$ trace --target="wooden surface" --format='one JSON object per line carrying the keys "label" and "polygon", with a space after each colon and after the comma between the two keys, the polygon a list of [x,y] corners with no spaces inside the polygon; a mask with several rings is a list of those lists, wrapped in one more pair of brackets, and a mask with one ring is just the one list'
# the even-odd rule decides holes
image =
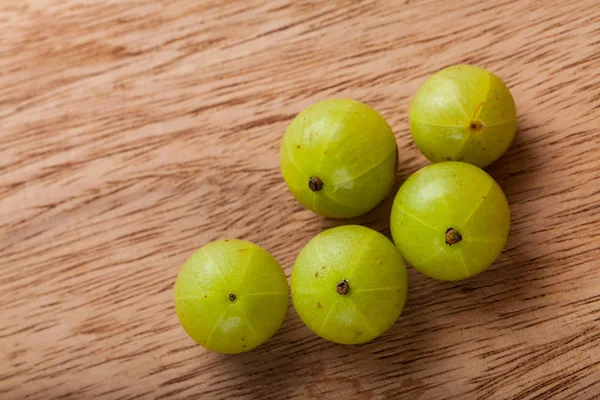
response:
{"label": "wooden surface", "polygon": [[[351,1],[309,2],[217,1],[25,0],[0,4],[0,399],[264,398],[541,399],[591,399],[600,397],[600,9],[598,1]],[[381,338],[360,347],[344,347],[321,340],[304,327],[291,305],[283,328],[266,344],[251,353],[222,357],[193,344],[178,324],[174,311],[172,287],[179,268],[193,250],[214,239],[234,237],[255,241],[273,253],[289,276],[295,256],[308,240],[323,229],[344,223],[321,218],[302,208],[287,191],[278,168],[279,142],[293,115],[317,100],[340,95],[365,101],[380,111],[393,127],[400,150],[400,176],[395,190],[410,173],[427,164],[409,137],[407,113],[411,97],[426,76],[447,65],[464,62],[485,66],[505,79],[516,100],[520,127],[509,152],[487,169],[505,191],[512,208],[512,231],[504,253],[488,272],[466,282],[448,283],[431,280],[409,268],[409,300],[398,323]],[[351,222],[364,224],[388,235],[392,195],[380,208]]]}

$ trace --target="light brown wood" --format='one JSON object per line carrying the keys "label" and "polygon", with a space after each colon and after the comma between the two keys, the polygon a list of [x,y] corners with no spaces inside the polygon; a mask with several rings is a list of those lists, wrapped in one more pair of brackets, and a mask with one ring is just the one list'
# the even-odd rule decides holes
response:
{"label": "light brown wood", "polygon": [[[0,4],[0,399],[262,398],[549,399],[590,399],[600,397],[600,8],[598,1],[294,1],[22,0]],[[465,62],[486,67],[505,79],[516,100],[519,116],[518,134],[508,153],[486,170],[501,184],[511,204],[513,225],[507,249],[489,271],[459,284],[431,280],[409,268],[410,290],[406,308],[396,325],[382,337],[363,346],[343,347],[319,339],[303,325],[291,305],[283,328],[267,343],[247,355],[221,356],[194,345],[179,326],[174,312],[172,287],[179,268],[193,250],[216,238],[236,237],[256,242],[272,252],[288,273],[300,248],[322,229],[348,222],[325,220],[304,209],[290,196],[279,173],[278,158],[280,139],[294,115],[313,102],[330,97],[351,97],[371,104],[385,116],[395,131],[400,151],[400,176],[395,190],[408,175],[428,163],[417,150],[408,132],[407,111],[413,94],[426,77],[445,66]],[[352,221],[388,234],[392,195],[372,213]]]}

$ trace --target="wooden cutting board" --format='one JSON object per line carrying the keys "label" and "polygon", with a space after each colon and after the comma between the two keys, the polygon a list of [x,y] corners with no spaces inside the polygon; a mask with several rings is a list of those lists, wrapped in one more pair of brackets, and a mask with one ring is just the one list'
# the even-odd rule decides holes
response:
{"label": "wooden cutting board", "polygon": [[[600,8],[598,1],[358,1],[56,0],[3,1],[0,15],[0,399],[256,398],[375,399],[591,399],[600,397]],[[272,252],[289,276],[295,257],[308,240],[323,229],[347,223],[364,224],[388,235],[392,195],[371,214],[349,221],[326,220],[302,208],[286,189],[278,168],[279,143],[288,123],[300,111],[317,100],[346,96],[367,102],[383,114],[394,129],[400,151],[399,177],[394,192],[409,174],[428,164],[409,137],[407,113],[413,93],[429,74],[454,63],[473,63],[487,68],[504,78],[516,100],[519,117],[518,133],[509,151],[486,170],[501,184],[512,207],[512,231],[505,251],[489,271],[464,282],[446,283],[429,279],[409,267],[409,298],[404,312],[391,331],[363,346],[339,346],[320,339],[303,325],[291,305],[283,327],[269,342],[248,354],[225,356],[211,353],[194,344],[179,326],[173,307],[173,284],[179,267],[195,249],[216,238],[240,238],[256,242]]]}

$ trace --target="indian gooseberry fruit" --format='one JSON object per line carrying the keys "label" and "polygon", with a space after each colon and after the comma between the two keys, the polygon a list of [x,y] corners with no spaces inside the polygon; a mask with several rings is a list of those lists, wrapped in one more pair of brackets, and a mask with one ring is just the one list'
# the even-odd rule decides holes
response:
{"label": "indian gooseberry fruit", "polygon": [[429,77],[418,90],[414,97],[409,111],[410,129],[415,142],[423,155],[433,162],[452,161],[463,161],[483,168],[496,160],[507,150],[515,135],[517,120],[516,108],[512,95],[502,80],[491,72],[479,67],[468,65],[456,65],[444,69]]}
{"label": "indian gooseberry fruit", "polygon": [[391,230],[394,241],[404,258],[414,267],[423,273],[433,278],[451,281],[464,279],[477,274],[488,268],[500,254],[507,240],[510,226],[510,210],[505,196],[498,184],[484,171],[470,164],[459,162],[446,162],[427,166],[410,176],[401,187],[394,200],[391,216]]}
{"label": "indian gooseberry fruit", "polygon": [[363,226],[350,225],[337,227],[322,232],[309,241],[297,257],[292,271],[291,286],[293,304],[302,321],[316,334],[330,341],[342,344],[360,344],[378,337],[392,326],[402,311],[407,295],[407,275],[405,266],[399,253],[391,241],[381,234]]}
{"label": "indian gooseberry fruit", "polygon": [[280,151],[280,164],[284,179],[294,197],[305,207],[323,216],[333,218],[349,218],[359,216],[373,209],[389,192],[394,182],[397,164],[397,148],[394,134],[384,118],[369,106],[360,102],[348,99],[331,99],[317,103],[303,111],[291,122],[284,136]]}
{"label": "indian gooseberry fruit", "polygon": [[179,272],[175,285],[175,307],[178,318],[183,328],[194,341],[208,349],[216,352],[232,354],[251,350],[269,339],[280,327],[286,315],[288,306],[288,289],[286,277],[277,261],[266,250],[250,242],[239,240],[222,240],[209,243],[198,250],[187,260]]}

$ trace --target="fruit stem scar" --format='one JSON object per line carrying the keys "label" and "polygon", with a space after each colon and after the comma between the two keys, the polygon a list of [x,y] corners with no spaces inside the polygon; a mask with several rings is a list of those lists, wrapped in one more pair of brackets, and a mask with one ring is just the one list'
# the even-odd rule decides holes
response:
{"label": "fruit stem scar", "polygon": [[474,120],[470,122],[469,129],[474,133],[478,133],[483,129],[484,125],[480,121]]}
{"label": "fruit stem scar", "polygon": [[341,295],[345,295],[349,292],[350,288],[350,287],[347,280],[345,278],[344,280],[340,282],[336,285],[336,289],[337,293]]}
{"label": "fruit stem scar", "polygon": [[323,182],[317,177],[310,177],[308,185],[311,191],[315,192],[320,191],[322,190],[323,186]]}
{"label": "fruit stem scar", "polygon": [[458,243],[462,240],[462,237],[460,233],[454,229],[453,228],[449,228],[446,232],[445,240],[446,244],[451,245]]}
{"label": "fruit stem scar", "polygon": [[229,294],[228,299],[229,297],[229,300],[233,302],[234,301],[236,300],[237,296],[234,294]]}

